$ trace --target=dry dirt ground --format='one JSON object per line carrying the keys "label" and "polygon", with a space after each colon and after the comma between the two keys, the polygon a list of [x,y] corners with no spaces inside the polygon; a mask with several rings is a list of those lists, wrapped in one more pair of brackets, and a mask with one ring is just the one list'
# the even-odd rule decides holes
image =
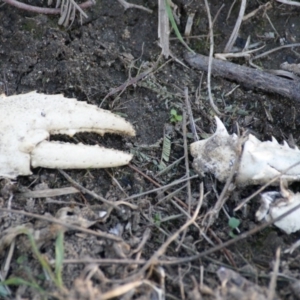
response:
{"label": "dry dirt ground", "polygon": [[[134,8],[125,11],[117,0],[101,1],[87,10],[88,18],[81,24],[77,21],[67,29],[56,25],[59,17],[26,12],[0,2],[0,92],[9,95],[25,93],[33,90],[48,94],[62,94],[103,107],[121,115],[133,124],[137,133],[135,139],[106,134],[103,138],[92,134],[78,134],[73,139],[55,135],[55,140],[103,145],[135,153],[131,166],[106,170],[68,170],[69,179],[57,170],[36,168],[31,176],[21,177],[14,181],[1,179],[0,218],[1,241],[0,248],[1,274],[0,299],[151,299],[267,299],[299,299],[299,249],[288,255],[282,252],[299,238],[297,233],[288,236],[275,227],[269,226],[219,251],[204,252],[256,227],[255,212],[259,205],[259,197],[253,198],[245,211],[232,212],[237,203],[255,191],[258,187],[248,187],[231,194],[224,207],[228,214],[240,220],[239,232],[231,232],[223,209],[214,223],[208,229],[202,221],[205,215],[217,200],[224,186],[209,175],[190,179],[190,192],[184,182],[159,190],[153,190],[160,186],[165,186],[187,175],[193,176],[192,159],[184,150],[184,141],[194,142],[189,126],[184,134],[181,120],[171,120],[172,108],[181,117],[186,110],[184,89],[188,88],[192,111],[200,137],[207,137],[215,128],[212,110],[208,100],[206,74],[188,67],[182,56],[186,51],[173,33],[170,47],[174,58],[158,60],[161,52],[157,36],[158,5],[156,0],[137,0],[133,2],[153,10],[153,14]],[[237,131],[237,122],[241,130],[248,129],[263,141],[275,136],[279,141],[292,137],[299,146],[300,132],[298,128],[300,123],[299,104],[276,94],[269,94],[215,76],[212,80],[212,91],[215,102],[224,114],[221,118],[230,133]],[[263,42],[267,45],[261,52],[278,47],[281,41],[286,44],[300,41],[299,9],[273,2],[266,15],[261,11],[242,25],[236,46],[242,49],[249,35],[252,43]],[[189,12],[196,12],[191,38],[186,41],[194,51],[205,55],[209,54],[208,23],[203,1],[173,0],[178,5],[179,29],[183,34]],[[231,1],[209,0],[212,17],[216,16],[221,4],[225,4],[214,23],[215,53],[222,52],[230,36],[239,12],[239,1],[235,4],[228,18]],[[282,49],[259,60],[259,65],[266,69],[278,69],[282,62],[297,63],[300,59],[296,49]],[[201,181],[206,195],[196,220],[177,236],[172,235],[190,219],[187,214],[189,198],[191,216],[195,210],[200,196]],[[53,196],[51,189],[73,186],[75,182],[85,189],[76,194]],[[37,217],[55,217],[70,224],[88,227],[90,231],[74,230]],[[271,284],[278,246],[282,249],[275,284]],[[249,0],[246,14],[268,1]],[[163,151],[163,137],[171,146],[171,152]],[[25,1],[32,5],[47,6],[46,1]],[[42,191],[42,196],[21,194],[25,191]],[[153,68],[144,79],[134,81],[135,77]],[[115,208],[102,202],[101,197],[119,206]],[[30,241],[29,231],[39,235],[34,238],[36,246]],[[7,207],[29,215],[5,212]],[[248,65],[244,58],[231,60],[236,63]],[[65,231],[61,245],[58,238],[63,227]],[[166,244],[167,239],[173,236],[175,240]],[[59,260],[63,248],[64,262]],[[187,172],[185,157],[190,167]],[[294,191],[300,188],[294,183]],[[272,295],[275,286],[276,295]]]}

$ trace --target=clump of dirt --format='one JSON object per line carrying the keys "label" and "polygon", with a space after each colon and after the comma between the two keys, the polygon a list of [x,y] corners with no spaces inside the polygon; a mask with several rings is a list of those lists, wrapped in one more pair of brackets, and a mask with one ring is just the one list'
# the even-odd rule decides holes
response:
{"label": "clump of dirt", "polygon": [[[207,252],[214,246],[233,239],[226,215],[222,211],[209,230],[205,226],[204,216],[214,205],[224,186],[209,175],[202,178],[197,177],[185,145],[195,141],[189,126],[182,126],[181,118],[187,111],[184,91],[187,87],[198,134],[202,139],[214,132],[214,112],[209,104],[206,74],[188,67],[184,59],[185,49],[176,38],[171,40],[172,59],[161,58],[157,35],[158,5],[156,1],[134,1],[153,10],[153,14],[132,8],[125,11],[118,1],[101,1],[86,11],[89,17],[80,24],[77,19],[67,30],[57,25],[58,17],[27,12],[5,4],[0,8],[0,93],[8,95],[24,93],[35,90],[47,94],[59,94],[85,101],[120,114],[134,125],[138,136],[133,138],[79,134],[71,141],[102,145],[132,152],[135,156],[130,166],[107,170],[68,170],[66,175],[56,170],[36,168],[31,176],[20,177],[15,181],[1,179],[0,218],[1,238],[0,253],[2,264],[0,295],[3,299],[25,298],[32,299],[165,299],[213,299],[217,296],[221,299],[249,299],[253,296],[267,299],[278,246],[285,249],[298,239],[296,234],[287,236],[274,227],[269,227],[220,251]],[[215,103],[223,113],[222,120],[230,133],[248,130],[262,141],[274,137],[281,141],[291,139],[299,145],[300,133],[297,129],[300,122],[298,104],[275,94],[266,93],[217,77],[212,77],[212,91]],[[299,40],[299,21],[295,10],[275,3],[269,10],[259,12],[242,25],[236,47],[242,49],[251,35],[251,44],[263,42],[267,45],[261,52],[289,42]],[[180,22],[179,29],[183,33],[189,13],[195,13],[192,35],[185,40],[194,51],[205,55],[209,54],[208,24],[205,6],[198,1],[175,1]],[[294,299],[299,279],[299,249],[291,255],[281,253],[274,299]],[[229,16],[231,1],[224,1],[225,7],[220,11],[220,1],[209,0],[211,15],[217,16],[214,23],[215,53],[222,52],[232,32],[239,10],[239,3],[234,5]],[[226,209],[229,214],[241,220],[240,233],[257,227],[254,215],[260,203],[256,197],[248,207],[248,213],[232,211],[240,200],[250,195],[258,187],[249,187],[230,194]],[[278,69],[282,62],[298,63],[299,55],[296,50],[284,49],[257,60],[264,69]],[[193,223],[174,238],[173,234],[189,220],[196,208],[201,194],[199,185],[202,180],[205,195],[200,212]],[[69,193],[58,196],[51,194],[51,190],[73,186],[80,184],[80,193]],[[249,1],[246,14],[259,7],[256,1]],[[234,58],[233,63],[248,64],[244,58]],[[44,191],[43,196],[33,196],[29,191]],[[173,120],[171,113],[172,108],[180,118]],[[16,213],[5,211],[6,207],[20,211]],[[56,265],[64,251],[64,261]],[[187,176],[192,177],[187,188]],[[59,135],[56,140],[67,140]],[[172,235],[174,240],[165,244]],[[294,192],[300,187],[295,183]]]}

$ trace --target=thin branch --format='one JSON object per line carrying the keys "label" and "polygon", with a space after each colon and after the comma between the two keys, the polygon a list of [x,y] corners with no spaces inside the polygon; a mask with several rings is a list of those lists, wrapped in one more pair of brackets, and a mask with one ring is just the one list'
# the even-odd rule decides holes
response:
{"label": "thin branch", "polygon": [[[186,171],[186,177],[189,177],[190,170],[189,169],[189,155],[187,141],[186,117],[186,113],[184,111],[183,113],[182,130],[184,146],[185,165]],[[188,218],[190,218],[191,210],[191,206],[192,196],[190,179],[187,183],[187,193],[188,215],[189,215]],[[182,235],[181,240],[176,250],[178,252],[180,247],[184,240],[186,235],[187,230],[185,230]],[[185,89],[185,93],[187,96],[188,92],[188,90],[186,87]]]}
{"label": "thin branch", "polygon": [[47,222],[58,224],[69,229],[78,231],[93,235],[102,238],[110,239],[110,240],[118,242],[123,242],[123,239],[115,235],[98,231],[97,232],[92,230],[88,229],[78,226],[69,224],[62,221],[54,217],[48,217],[31,213],[26,212],[22,210],[7,209],[3,208],[0,207],[0,211],[26,216],[31,218],[35,218],[40,220],[49,221]]}
{"label": "thin branch", "polygon": [[81,185],[72,179],[67,173],[62,170],[58,170],[65,178],[65,179],[83,193],[87,193],[88,194],[94,198],[103,202],[113,207],[118,210],[120,210],[120,209],[117,204],[113,203],[114,202],[109,201],[93,192],[85,188]]}
{"label": "thin branch", "polygon": [[172,235],[168,238],[166,242],[163,243],[160,247],[140,270],[135,276],[142,274],[150,267],[153,265],[157,264],[159,257],[163,255],[166,251],[169,245],[178,238],[179,235],[184,231],[191,225],[194,223],[198,215],[203,202],[204,195],[203,188],[203,183],[201,183],[200,186],[200,195],[199,199],[198,204],[192,218],[190,219],[182,226]]}
{"label": "thin branch", "polygon": [[230,246],[258,232],[279,221],[300,208],[300,204],[298,204],[298,205],[292,208],[283,214],[274,219],[260,225],[240,235],[233,239],[231,239],[224,243],[211,248],[198,254],[190,256],[183,258],[171,260],[158,260],[157,263],[163,265],[176,265],[189,262],[200,259],[200,258],[205,257],[213,253],[221,250],[226,247]]}
{"label": "thin branch", "polygon": [[[135,195],[133,195],[127,198],[123,199],[123,201],[128,201],[126,200],[137,198],[157,191],[164,190],[174,185],[188,181],[195,178],[197,178],[200,176],[196,175],[192,176],[188,178],[184,178],[179,180],[177,180],[167,185],[163,186],[162,186],[154,180],[145,174],[132,164],[129,164],[128,166],[140,174],[145,178],[151,182],[156,186],[158,187],[158,188],[148,191]],[[174,197],[175,200],[182,205],[182,206],[187,208],[187,206],[183,201],[176,197]],[[168,191],[165,192],[169,193]]]}

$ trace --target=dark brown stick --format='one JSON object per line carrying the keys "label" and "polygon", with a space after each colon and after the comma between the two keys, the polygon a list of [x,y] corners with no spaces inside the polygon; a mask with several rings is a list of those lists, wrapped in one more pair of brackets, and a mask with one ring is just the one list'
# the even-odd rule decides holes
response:
{"label": "dark brown stick", "polygon": [[[215,76],[220,76],[224,78],[239,82],[249,88],[257,88],[269,92],[277,93],[294,101],[300,102],[300,80],[290,80],[262,71],[239,65],[229,62],[216,59],[213,59],[212,68],[212,74]],[[183,56],[190,66],[200,70],[207,71],[208,65],[208,57],[198,54],[187,53]]]}

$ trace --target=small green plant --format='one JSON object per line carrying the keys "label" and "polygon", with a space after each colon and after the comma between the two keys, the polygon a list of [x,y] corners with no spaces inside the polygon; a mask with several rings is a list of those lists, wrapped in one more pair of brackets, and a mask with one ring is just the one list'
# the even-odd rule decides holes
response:
{"label": "small green plant", "polygon": [[[46,258],[40,252],[36,243],[33,235],[28,230],[24,230],[24,233],[28,236],[31,246],[32,251],[42,267],[44,271],[56,286],[61,293],[66,293],[66,289],[63,284],[62,275],[63,267],[64,247],[63,243],[64,235],[62,231],[60,231],[57,237],[55,245],[55,271],[54,273],[52,267]],[[47,297],[47,292],[32,278],[28,272],[27,276],[31,278],[28,281],[18,277],[13,277],[1,282],[0,283],[0,298],[9,295],[9,291],[5,286],[20,286],[22,285],[29,286],[35,289],[43,296]],[[18,263],[21,264],[25,261],[26,262],[27,257],[24,255],[18,258]],[[44,278],[41,275],[39,279]]]}
{"label": "small green plant", "polygon": [[153,218],[154,223],[158,226],[160,227],[161,221],[161,217],[160,213],[155,213],[155,214]]}
{"label": "small green plant", "polygon": [[230,237],[235,238],[236,236],[234,232],[233,231],[238,228],[238,227],[240,224],[241,223],[239,219],[232,217],[228,220],[228,224],[231,230],[230,229],[229,235]]}
{"label": "small green plant", "polygon": [[176,109],[171,109],[170,113],[171,115],[170,120],[173,124],[174,123],[182,121],[182,115],[178,115]]}
{"label": "small green plant", "polygon": [[190,52],[195,53],[185,42],[182,37],[180,32],[178,28],[175,20],[168,0],[165,0],[166,9],[168,16],[169,19],[172,27],[173,28],[178,39]]}

